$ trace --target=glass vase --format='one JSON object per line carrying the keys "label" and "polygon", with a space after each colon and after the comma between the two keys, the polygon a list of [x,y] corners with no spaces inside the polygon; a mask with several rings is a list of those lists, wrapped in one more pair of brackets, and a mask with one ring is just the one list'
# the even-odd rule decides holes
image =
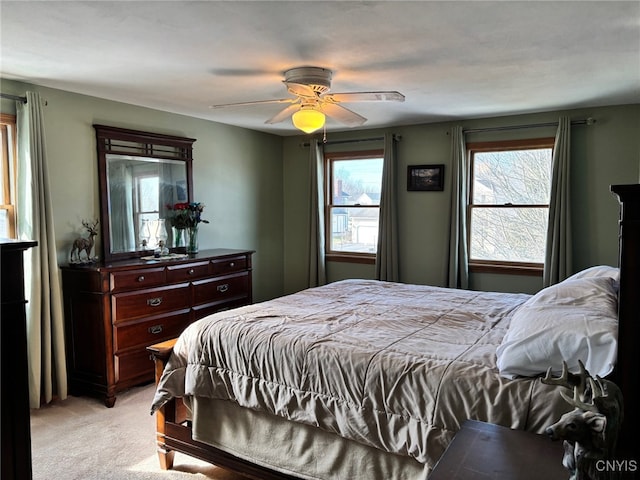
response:
{"label": "glass vase", "polygon": [[187,237],[186,248],[186,252],[190,254],[198,252],[198,227],[196,224],[195,226],[186,228]]}
{"label": "glass vase", "polygon": [[142,223],[140,229],[140,244],[143,250],[149,249],[149,242],[151,237],[151,233],[149,225],[149,219],[142,219]]}
{"label": "glass vase", "polygon": [[182,248],[186,247],[186,238],[185,229],[178,228],[172,227],[173,247],[178,248],[182,247]]}
{"label": "glass vase", "polygon": [[155,235],[157,244],[159,247],[162,241],[162,245],[166,245],[168,236],[165,223],[165,219],[158,219],[156,222],[156,228]]}

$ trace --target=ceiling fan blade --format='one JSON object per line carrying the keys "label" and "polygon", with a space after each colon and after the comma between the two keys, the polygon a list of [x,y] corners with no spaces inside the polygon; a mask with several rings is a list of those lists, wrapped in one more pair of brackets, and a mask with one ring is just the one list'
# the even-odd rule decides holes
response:
{"label": "ceiling fan blade", "polygon": [[209,72],[215,76],[232,77],[252,77],[254,78],[258,76],[276,76],[281,72],[274,70],[269,69],[249,68],[212,68]]}
{"label": "ceiling fan blade", "polygon": [[287,107],[281,111],[273,117],[264,122],[267,124],[273,124],[281,122],[285,120],[300,108],[299,104],[295,103]]}
{"label": "ceiling fan blade", "polygon": [[209,108],[214,109],[230,107],[241,106],[246,106],[263,104],[284,103],[290,103],[297,102],[297,99],[290,98],[292,99],[277,99],[273,100],[253,101],[224,104],[211,105]]}
{"label": "ceiling fan blade", "polygon": [[338,104],[328,102],[330,103],[323,103],[321,109],[325,114],[350,127],[359,126],[365,123],[367,119],[364,117]]}
{"label": "ceiling fan blade", "polygon": [[323,100],[337,103],[342,102],[354,102],[377,101],[389,101],[404,102],[406,96],[396,91],[375,91],[373,92],[336,93],[324,95],[322,98]]}
{"label": "ceiling fan blade", "polygon": [[287,90],[292,94],[304,97],[317,97],[316,93],[311,86],[304,84],[297,83],[293,82],[283,82],[287,85]]}

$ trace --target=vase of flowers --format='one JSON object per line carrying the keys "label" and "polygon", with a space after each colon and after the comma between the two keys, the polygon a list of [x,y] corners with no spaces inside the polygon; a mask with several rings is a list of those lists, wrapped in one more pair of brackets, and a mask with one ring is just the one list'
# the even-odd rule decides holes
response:
{"label": "vase of flowers", "polygon": [[201,217],[204,207],[203,203],[195,202],[184,202],[166,206],[169,211],[169,219],[174,237],[174,246],[178,247],[182,246],[186,247],[186,253],[198,253],[198,225],[201,223],[210,223]]}

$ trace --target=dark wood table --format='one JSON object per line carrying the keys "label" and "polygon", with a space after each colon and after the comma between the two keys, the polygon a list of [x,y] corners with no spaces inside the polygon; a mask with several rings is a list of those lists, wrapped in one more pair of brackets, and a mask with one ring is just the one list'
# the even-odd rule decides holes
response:
{"label": "dark wood table", "polygon": [[561,442],[554,442],[544,436],[468,419],[456,435],[430,475],[428,480],[490,480],[567,480],[569,473],[562,465],[563,449]]}

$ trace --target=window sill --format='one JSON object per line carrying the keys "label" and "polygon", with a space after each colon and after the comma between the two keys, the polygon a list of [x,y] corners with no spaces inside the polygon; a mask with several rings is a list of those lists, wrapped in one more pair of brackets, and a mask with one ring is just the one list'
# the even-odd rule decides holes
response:
{"label": "window sill", "polygon": [[473,273],[487,273],[512,275],[538,276],[543,277],[543,264],[527,263],[511,263],[501,262],[479,261],[469,261],[469,271]]}
{"label": "window sill", "polygon": [[376,259],[375,255],[352,254],[346,253],[339,254],[335,253],[325,254],[325,260],[333,262],[353,263],[362,264],[375,264]]}

